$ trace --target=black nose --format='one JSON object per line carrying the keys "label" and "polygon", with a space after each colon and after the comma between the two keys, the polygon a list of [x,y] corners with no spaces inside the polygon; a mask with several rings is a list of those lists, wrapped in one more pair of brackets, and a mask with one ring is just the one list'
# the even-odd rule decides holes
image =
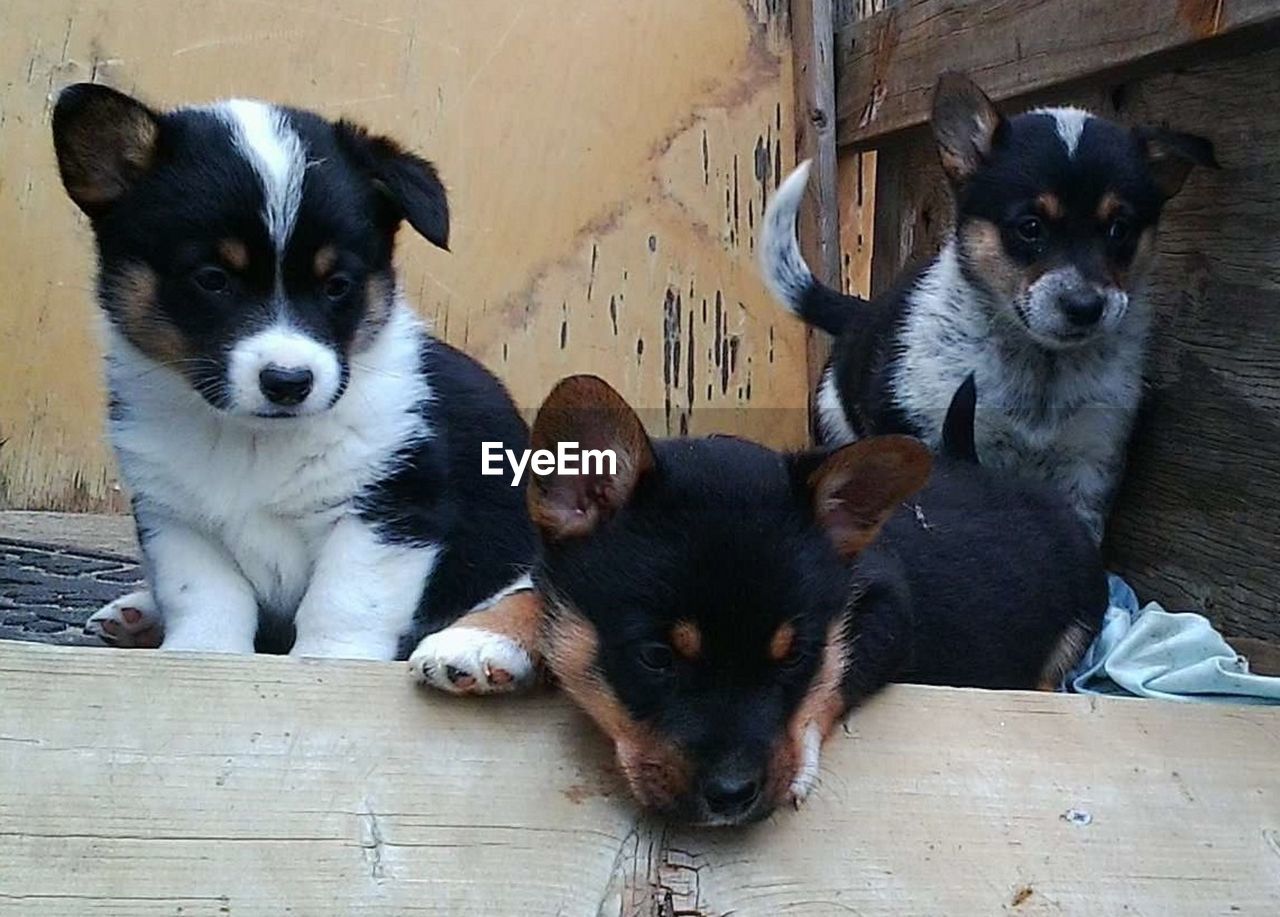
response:
{"label": "black nose", "polygon": [[1080,291],[1064,294],[1059,301],[1060,308],[1071,324],[1081,327],[1086,327],[1097,323],[1103,314],[1105,303],[1104,297],[1100,294],[1090,291]]}
{"label": "black nose", "polygon": [[285,368],[271,363],[259,373],[260,389],[267,399],[274,404],[282,406],[294,406],[304,401],[312,389],[314,374],[307,368]]}
{"label": "black nose", "polygon": [[705,778],[703,786],[703,795],[709,810],[716,815],[723,817],[735,817],[743,815],[749,811],[758,799],[760,791],[760,782],[755,779],[724,775]]}

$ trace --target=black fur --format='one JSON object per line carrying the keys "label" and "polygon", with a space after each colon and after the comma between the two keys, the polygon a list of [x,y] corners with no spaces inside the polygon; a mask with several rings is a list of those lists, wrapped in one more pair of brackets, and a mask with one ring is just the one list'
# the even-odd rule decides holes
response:
{"label": "black fur", "polygon": [[[760,776],[795,711],[812,687],[833,622],[843,620],[850,650],[842,691],[847,708],[856,705],[893,680],[997,688],[1033,688],[1059,637],[1074,623],[1096,630],[1107,601],[1105,576],[1096,547],[1066,504],[1045,487],[986,471],[967,456],[959,433],[955,458],[941,456],[924,491],[894,512],[878,541],[851,563],[840,556],[815,517],[810,489],[813,474],[831,453],[817,452],[788,457],[737,438],[681,439],[654,442],[655,467],[641,477],[630,499],[590,536],[547,541],[537,583],[555,605],[585,617],[598,635],[597,668],[631,716],[677,746],[694,765],[688,794],[672,803],[671,815],[697,821],[707,816],[698,788],[727,770]],[[667,648],[672,628],[679,621],[694,622],[702,638],[699,659],[684,660]],[[770,640],[787,621],[795,627],[795,639],[785,660],[770,659]],[[763,795],[736,818],[750,820],[765,816],[777,801]],[[956,403],[956,423],[972,415],[971,385]]]}

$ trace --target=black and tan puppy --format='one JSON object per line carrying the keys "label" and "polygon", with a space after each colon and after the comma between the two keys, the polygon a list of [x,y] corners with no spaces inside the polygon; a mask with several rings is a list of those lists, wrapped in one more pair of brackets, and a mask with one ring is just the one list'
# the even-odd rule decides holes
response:
{"label": "black and tan puppy", "polygon": [[704,824],[738,824],[762,818],[783,802],[803,800],[815,782],[822,740],[849,709],[891,680],[1027,689],[1055,679],[1067,651],[1094,631],[1107,602],[1103,569],[1088,533],[1063,500],[1044,487],[989,474],[972,461],[972,385],[965,388],[953,414],[947,454],[934,461],[921,442],[906,436],[873,437],[827,454],[787,457],[750,442],[728,437],[650,441],[633,411],[605,382],[578,375],[559,383],[539,412],[532,435],[535,448],[555,449],[560,442],[616,452],[616,474],[536,476],[529,486],[530,509],[544,539],[545,561],[534,579],[550,610],[542,649],[559,684],[614,743],[621,767],[638,801],[678,818]]}

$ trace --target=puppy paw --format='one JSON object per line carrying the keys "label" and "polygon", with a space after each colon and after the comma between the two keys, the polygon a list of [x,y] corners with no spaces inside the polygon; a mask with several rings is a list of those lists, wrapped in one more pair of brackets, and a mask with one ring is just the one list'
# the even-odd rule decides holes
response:
{"label": "puppy paw", "polygon": [[410,673],[417,682],[452,694],[463,695],[505,693],[514,691],[532,683],[537,672],[529,653],[516,641],[501,634],[465,626],[454,626],[424,637],[409,659]]}
{"label": "puppy paw", "polygon": [[806,727],[800,743],[800,761],[795,775],[789,787],[789,794],[793,806],[798,809],[808,796],[816,784],[819,773],[820,755],[823,733],[817,724],[811,722]]}
{"label": "puppy paw", "polygon": [[163,622],[150,591],[140,590],[121,597],[107,604],[89,618],[85,627],[86,632],[97,636],[106,643],[121,648],[156,648],[160,646],[163,636]]}

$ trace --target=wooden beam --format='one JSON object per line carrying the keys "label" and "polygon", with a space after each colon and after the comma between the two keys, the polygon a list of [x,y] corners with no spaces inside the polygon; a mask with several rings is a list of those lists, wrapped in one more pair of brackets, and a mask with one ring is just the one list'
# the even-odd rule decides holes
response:
{"label": "wooden beam", "polygon": [[1029,913],[1280,914],[1280,710],[1051,695],[895,687],[873,701],[827,744],[819,789],[809,803],[747,830],[686,830],[639,815],[610,769],[610,755],[583,718],[556,697],[459,701],[421,693],[397,665],[0,645],[0,914],[74,915],[369,914],[591,915],[912,913],[965,914]]}
{"label": "wooden beam", "polygon": [[[792,0],[791,9],[794,62],[796,161],[811,159],[810,190],[798,216],[798,234],[802,252],[814,273],[823,283],[837,288],[841,286],[838,211],[838,171],[835,126],[834,28],[832,18],[832,0]],[[830,338],[824,334],[810,330],[808,340],[809,390],[814,390],[830,349]]]}
{"label": "wooden beam", "polygon": [[1164,57],[1211,39],[1243,36],[1280,24],[1280,0],[1158,0],[1118,3],[1113,0],[1021,0],[1013,3],[965,0],[906,0],[865,19],[847,22],[837,33],[838,144],[864,146],[927,120],[932,85],[941,71],[952,69],[969,72],[993,98],[1004,99],[1110,71],[1148,68]]}

